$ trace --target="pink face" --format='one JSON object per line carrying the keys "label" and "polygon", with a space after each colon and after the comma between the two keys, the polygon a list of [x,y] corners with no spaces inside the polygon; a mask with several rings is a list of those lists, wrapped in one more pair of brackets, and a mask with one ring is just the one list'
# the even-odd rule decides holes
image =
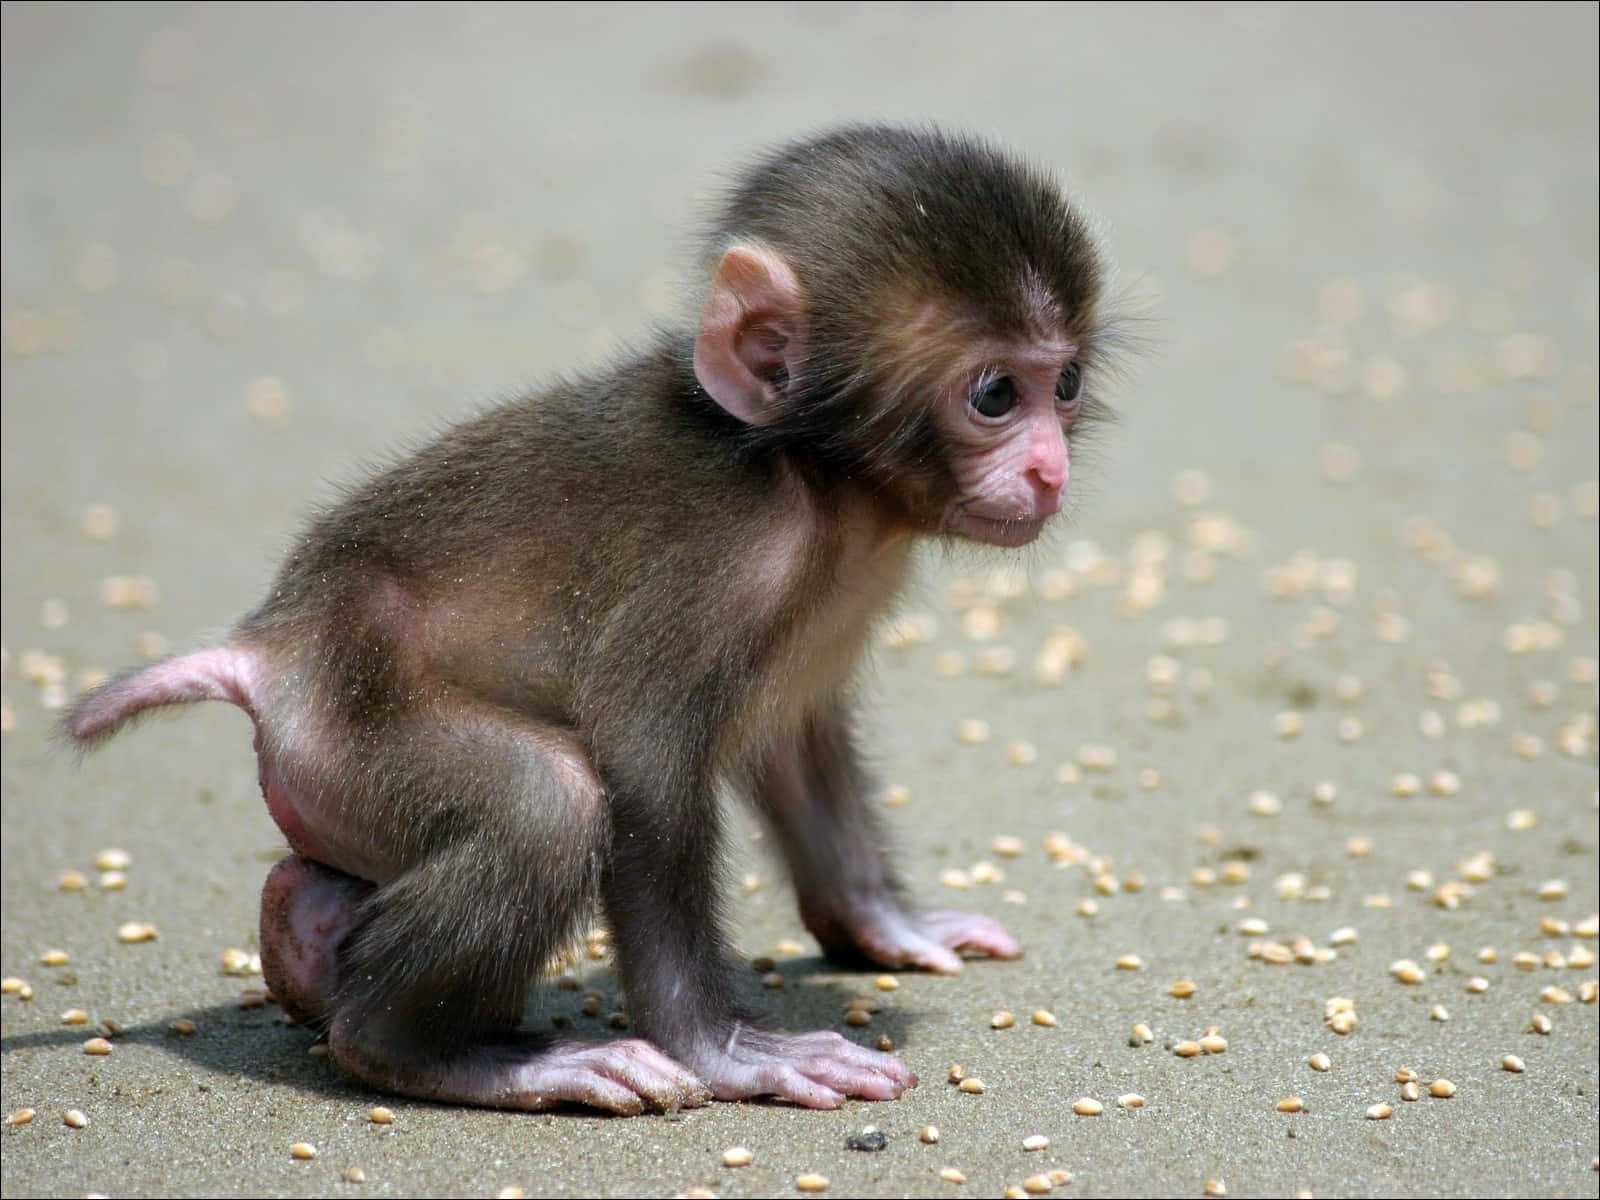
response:
{"label": "pink face", "polygon": [[1077,347],[1065,339],[992,347],[943,403],[940,413],[959,493],[945,516],[945,531],[997,546],[1021,546],[1034,541],[1048,519],[1060,509],[1069,475],[1068,435],[1082,405],[1082,371],[1075,359]]}

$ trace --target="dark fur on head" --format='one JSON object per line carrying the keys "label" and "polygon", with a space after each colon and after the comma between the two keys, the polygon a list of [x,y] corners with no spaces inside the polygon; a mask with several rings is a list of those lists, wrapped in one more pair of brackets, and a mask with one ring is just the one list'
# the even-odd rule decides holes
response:
{"label": "dark fur on head", "polygon": [[[896,371],[882,333],[912,324],[923,301],[936,301],[965,339],[1023,340],[1044,333],[1064,333],[1077,342],[1087,381],[1093,381],[1100,300],[1109,272],[1093,228],[1049,175],[981,140],[934,130],[855,124],[779,148],[747,171],[718,211],[701,257],[708,270],[730,245],[753,242],[778,253],[791,266],[807,298],[809,322],[807,353],[798,379],[784,381],[790,400],[774,423],[745,433],[753,444],[806,450],[880,492],[899,495],[931,513],[951,490],[931,412],[934,363],[909,362]],[[1039,329],[1041,314],[1056,328]]]}

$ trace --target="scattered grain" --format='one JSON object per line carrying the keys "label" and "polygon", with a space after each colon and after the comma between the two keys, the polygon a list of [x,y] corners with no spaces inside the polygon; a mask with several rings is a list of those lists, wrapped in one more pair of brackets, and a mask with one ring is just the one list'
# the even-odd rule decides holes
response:
{"label": "scattered grain", "polygon": [[1407,772],[1402,772],[1394,775],[1390,782],[1390,792],[1397,797],[1411,797],[1417,795],[1421,789],[1421,779],[1413,773]]}
{"label": "scattered grain", "polygon": [[1456,1093],[1457,1089],[1453,1082],[1447,1079],[1442,1078],[1433,1080],[1429,1085],[1429,1095],[1438,1098],[1452,1098]]}
{"label": "scattered grain", "polygon": [[1050,1143],[1048,1137],[1042,1134],[1033,1134],[1024,1138],[1021,1144],[1024,1151],[1032,1152],[1046,1149]]}
{"label": "scattered grain", "polygon": [[1088,1096],[1076,1101],[1073,1105],[1074,1113],[1081,1116],[1097,1116],[1103,1112],[1103,1106],[1101,1102]]}
{"label": "scattered grain", "polygon": [[1502,1056],[1501,1067],[1506,1071],[1514,1073],[1523,1073],[1526,1069],[1526,1065],[1523,1059],[1513,1053]]}
{"label": "scattered grain", "polygon": [[991,735],[991,730],[988,722],[975,718],[968,718],[960,722],[957,728],[957,739],[965,744],[976,745],[987,741]]}
{"label": "scattered grain", "polygon": [[1416,984],[1421,982],[1424,976],[1422,970],[1412,959],[1401,959],[1390,964],[1389,971],[1399,982],[1407,984]]}
{"label": "scattered grain", "polygon": [[1392,1106],[1385,1102],[1381,1102],[1368,1107],[1365,1114],[1368,1119],[1375,1120],[1389,1119],[1393,1112]]}
{"label": "scattered grain", "polygon": [[1325,1072],[1331,1069],[1331,1058],[1324,1052],[1315,1052],[1308,1058],[1308,1064],[1314,1071]]}
{"label": "scattered grain", "polygon": [[1283,1113],[1298,1113],[1303,1110],[1304,1104],[1301,1097],[1292,1095],[1277,1101],[1276,1110]]}
{"label": "scattered grain", "polygon": [[68,1109],[62,1115],[63,1123],[74,1129],[83,1129],[90,1123],[89,1118],[80,1109]]}
{"label": "scattered grain", "polygon": [[925,1144],[933,1145],[938,1143],[940,1139],[940,1132],[937,1126],[929,1124],[922,1127],[919,1132],[919,1138]]}
{"label": "scattered grain", "polygon": [[748,1148],[742,1145],[736,1145],[723,1150],[722,1161],[724,1166],[732,1168],[743,1167],[752,1164],[754,1157],[753,1152]]}
{"label": "scattered grain", "polygon": [[316,1147],[308,1142],[297,1142],[292,1144],[289,1149],[292,1157],[298,1160],[309,1160],[315,1158],[317,1153]]}
{"label": "scattered grain", "polygon": [[103,1037],[93,1037],[84,1042],[82,1046],[82,1052],[87,1055],[94,1056],[102,1056],[112,1054],[113,1047],[111,1042]]}
{"label": "scattered grain", "polygon": [[966,1176],[958,1168],[948,1166],[940,1169],[938,1176],[942,1181],[958,1185],[966,1182]]}
{"label": "scattered grain", "polygon": [[370,1122],[376,1125],[389,1125],[393,1123],[395,1115],[392,1109],[381,1105],[370,1108],[367,1115]]}
{"label": "scattered grain", "polygon": [[102,871],[125,870],[130,866],[132,861],[131,856],[127,851],[117,848],[110,848],[100,851],[96,856],[94,862],[97,869]]}
{"label": "scattered grain", "polygon": [[795,1177],[794,1184],[797,1189],[804,1192],[819,1192],[827,1190],[829,1186],[829,1181],[827,1177],[819,1173],[803,1173]]}
{"label": "scattered grain", "polygon": [[985,1086],[982,1081],[974,1077],[967,1077],[960,1080],[958,1086],[960,1091],[967,1094],[982,1094],[985,1090]]}

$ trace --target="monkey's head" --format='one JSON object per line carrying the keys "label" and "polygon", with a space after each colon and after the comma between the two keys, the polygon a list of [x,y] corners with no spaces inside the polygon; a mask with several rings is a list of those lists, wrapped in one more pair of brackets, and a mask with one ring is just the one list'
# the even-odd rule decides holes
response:
{"label": "monkey's head", "polygon": [[752,443],[783,448],[862,484],[892,515],[918,533],[954,535],[1007,547],[1028,544],[1063,503],[1073,434],[1096,409],[1092,396],[1106,356],[1099,301],[1107,273],[1089,224],[1048,176],[983,143],[930,131],[871,126],[848,128],[784,147],[756,165],[732,191],[713,230],[705,258],[710,279],[695,344],[694,369],[705,392],[746,427]]}

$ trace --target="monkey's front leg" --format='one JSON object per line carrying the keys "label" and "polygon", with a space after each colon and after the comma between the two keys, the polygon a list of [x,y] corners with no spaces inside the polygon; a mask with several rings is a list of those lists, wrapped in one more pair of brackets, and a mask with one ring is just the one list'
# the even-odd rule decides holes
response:
{"label": "monkey's front leg", "polygon": [[726,949],[720,934],[712,882],[717,836],[716,812],[709,788],[641,800],[639,793],[625,787],[611,790],[614,837],[602,885],[629,1009],[637,1031],[695,1072],[717,1099],[730,1100],[772,1095],[812,1108],[836,1108],[850,1097],[888,1101],[916,1084],[916,1076],[893,1056],[859,1046],[831,1030],[789,1035],[756,1028],[734,1001]]}
{"label": "monkey's front leg", "polygon": [[866,960],[885,967],[919,967],[943,974],[962,971],[962,953],[1018,958],[1022,950],[998,922],[979,914],[950,910],[916,910],[910,906],[887,856],[884,835],[868,801],[869,785],[850,735],[847,706],[841,700],[810,718],[797,732],[773,742],[750,769],[754,798],[776,833],[794,883],[803,920],[830,957]]}

